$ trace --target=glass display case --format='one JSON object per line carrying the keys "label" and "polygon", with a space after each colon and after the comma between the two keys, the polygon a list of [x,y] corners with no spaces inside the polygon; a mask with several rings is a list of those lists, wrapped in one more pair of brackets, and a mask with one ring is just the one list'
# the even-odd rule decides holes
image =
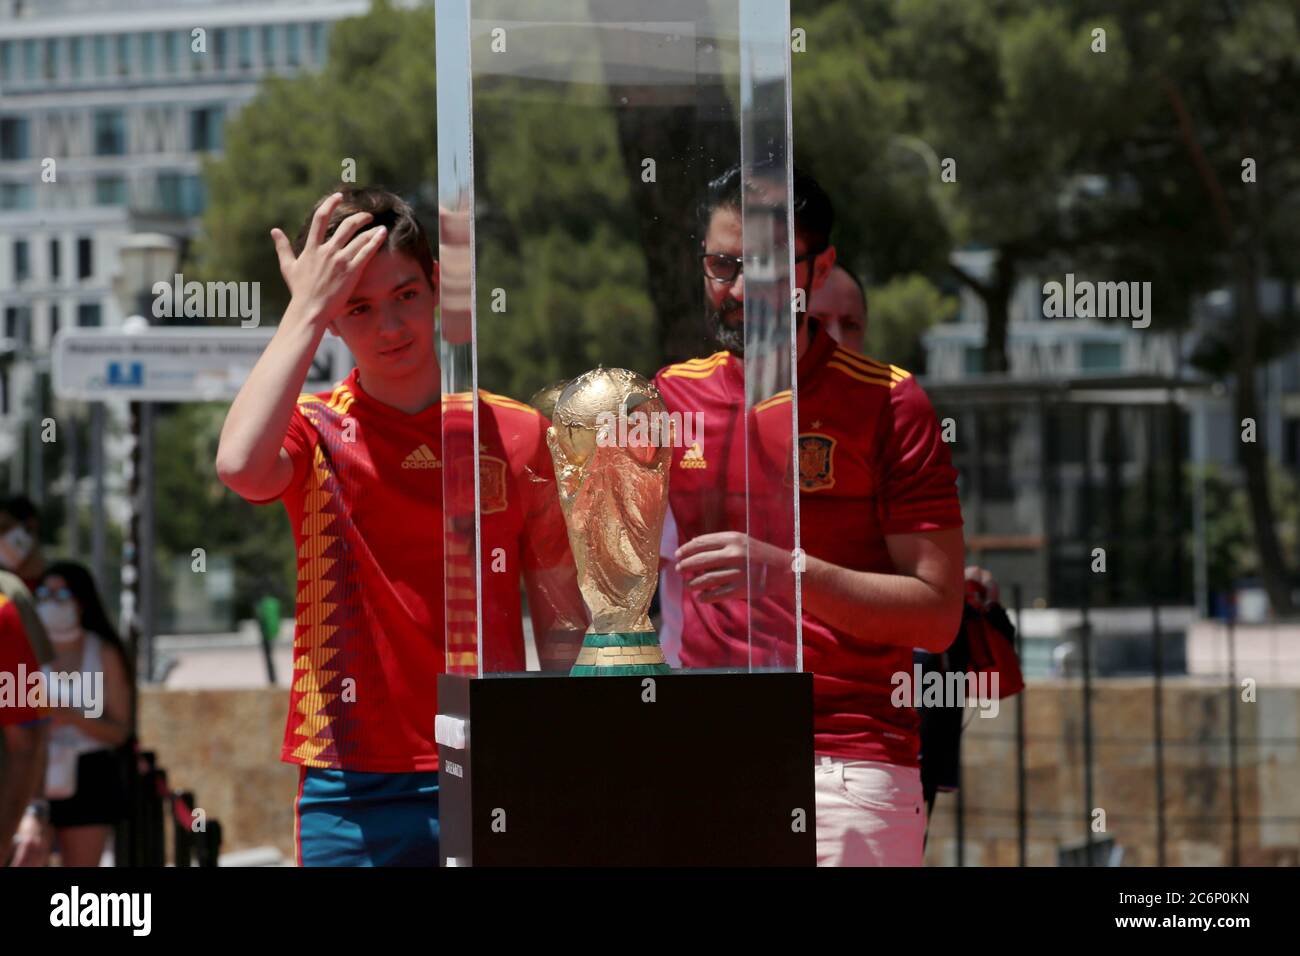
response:
{"label": "glass display case", "polygon": [[436,53],[447,672],[475,676],[561,671],[578,675],[800,670],[795,427],[792,231],[788,8],[785,3],[584,0],[438,0]]}

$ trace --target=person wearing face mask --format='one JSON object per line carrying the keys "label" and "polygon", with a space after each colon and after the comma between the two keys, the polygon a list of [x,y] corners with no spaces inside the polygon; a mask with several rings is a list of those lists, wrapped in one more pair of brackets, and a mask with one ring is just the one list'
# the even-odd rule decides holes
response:
{"label": "person wearing face mask", "polygon": [[29,590],[33,590],[45,570],[45,560],[40,546],[39,527],[39,513],[34,503],[21,494],[0,498],[0,569],[5,569],[20,577]]}
{"label": "person wearing face mask", "polygon": [[39,515],[33,503],[22,495],[0,499],[0,594],[16,605],[33,652],[38,662],[43,665],[52,660],[53,652],[43,626],[36,612],[31,593],[44,570],[45,564],[38,539]]}
{"label": "person wearing face mask", "polygon": [[[18,572],[37,577],[43,569],[44,562],[37,539],[39,515],[30,500],[20,495],[0,499],[0,600],[16,614],[31,657],[37,666],[44,667],[53,660],[53,650],[35,606],[29,585]],[[17,807],[21,813],[9,861],[12,866],[43,865],[49,849],[48,804],[41,792],[46,769],[48,721],[43,718],[19,729],[34,739],[21,743],[11,743],[7,737],[0,737],[0,791],[11,785],[17,777],[36,781],[35,792],[29,791]],[[7,841],[0,842],[0,858],[4,858]],[[0,804],[7,804],[8,796],[1,791]],[[6,828],[0,821],[0,832]]]}
{"label": "person wearing face mask", "polygon": [[[116,749],[130,737],[132,694],[127,652],[107,616],[89,570],[75,562],[56,562],[46,569],[35,590],[37,609],[55,650],[52,674],[80,674],[81,699],[49,701],[52,726],[44,792],[49,801],[49,820],[64,866],[97,866],[114,826],[125,812],[125,789]],[[61,683],[55,675],[49,683],[52,699]]]}

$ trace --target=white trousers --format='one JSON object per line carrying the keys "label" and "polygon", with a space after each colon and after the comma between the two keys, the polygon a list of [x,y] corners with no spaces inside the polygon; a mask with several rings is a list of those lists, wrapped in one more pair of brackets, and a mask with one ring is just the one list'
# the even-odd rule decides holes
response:
{"label": "white trousers", "polygon": [[919,769],[867,761],[848,761],[824,755],[817,755],[815,771],[817,866],[922,866],[926,817]]}

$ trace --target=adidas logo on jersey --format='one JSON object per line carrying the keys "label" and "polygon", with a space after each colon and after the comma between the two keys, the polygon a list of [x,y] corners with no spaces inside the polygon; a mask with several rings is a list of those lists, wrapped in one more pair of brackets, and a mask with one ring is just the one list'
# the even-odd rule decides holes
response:
{"label": "adidas logo on jersey", "polygon": [[707,469],[707,462],[703,456],[699,443],[693,443],[689,449],[685,452],[679,464],[682,469]]}
{"label": "adidas logo on jersey", "polygon": [[407,455],[401,466],[404,469],[438,469],[442,466],[439,460],[425,444],[421,444],[420,446]]}

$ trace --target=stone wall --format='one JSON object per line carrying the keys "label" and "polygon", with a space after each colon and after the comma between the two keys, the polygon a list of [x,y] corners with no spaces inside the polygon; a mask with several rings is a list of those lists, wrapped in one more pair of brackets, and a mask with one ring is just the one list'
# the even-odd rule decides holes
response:
{"label": "stone wall", "polygon": [[[1016,707],[1024,705],[1027,827],[1027,860],[1030,865],[1056,865],[1058,848],[1083,842],[1086,828],[1082,683],[1078,680],[1034,681],[1020,698],[1003,702],[996,719],[972,715],[963,738],[965,865],[1016,865],[1018,857]],[[1162,708],[1166,866],[1230,864],[1232,780],[1229,738],[1231,695],[1225,684],[1185,678],[1164,683]],[[1242,865],[1300,865],[1300,687],[1260,685],[1254,703],[1237,701],[1237,798],[1240,856]],[[1123,865],[1157,866],[1157,786],[1153,682],[1148,677],[1095,682],[1091,713],[1093,778],[1091,808],[1105,812],[1105,832],[1123,848]],[[927,852],[928,865],[952,865],[956,858],[956,796],[942,793],[937,799]]]}
{"label": "stone wall", "polygon": [[193,791],[197,806],[222,824],[223,852],[272,845],[290,859],[293,851],[292,808],[298,781],[297,768],[279,760],[288,704],[287,689],[269,688],[174,690],[147,688],[141,692],[139,720],[140,739],[144,749],[154,751],[172,789]]}
{"label": "stone wall", "polygon": [[[296,769],[278,761],[288,699],[284,688],[213,690],[144,690],[141,701],[141,740],[156,752],[173,788],[194,790],[198,805],[222,822],[226,850],[270,845],[292,854],[292,804],[297,782]],[[1080,680],[1034,681],[1021,697],[1002,702],[997,718],[983,718],[973,709],[963,740],[965,865],[1015,865],[1017,861],[1016,707],[1025,706],[1028,863],[1055,866],[1059,847],[1084,840],[1083,717]],[[1165,684],[1163,707],[1167,865],[1227,865],[1230,845],[1229,694],[1224,685],[1180,678]],[[1238,703],[1238,797],[1242,864],[1300,866],[1300,687],[1260,685],[1255,703]],[[1095,684],[1092,712],[1093,807],[1106,811],[1106,831],[1123,847],[1125,865],[1156,865],[1156,791],[1153,694],[1150,679],[1111,679]],[[939,794],[926,855],[929,865],[951,865],[956,859],[955,795]]]}

